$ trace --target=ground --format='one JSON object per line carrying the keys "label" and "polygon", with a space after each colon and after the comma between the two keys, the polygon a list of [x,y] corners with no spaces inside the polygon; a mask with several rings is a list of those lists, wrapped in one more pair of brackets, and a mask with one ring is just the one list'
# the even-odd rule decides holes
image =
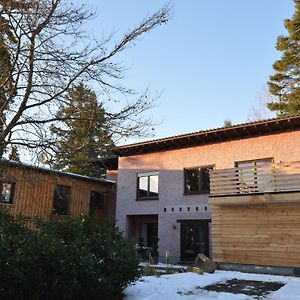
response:
{"label": "ground", "polygon": [[208,274],[200,275],[193,273],[182,273],[170,275],[165,275],[158,277],[153,276],[143,277],[125,289],[125,300],[205,300],[255,300],[259,299],[278,300],[295,300],[300,299],[300,278],[292,277],[269,275],[240,273],[241,272],[218,271],[213,274]]}

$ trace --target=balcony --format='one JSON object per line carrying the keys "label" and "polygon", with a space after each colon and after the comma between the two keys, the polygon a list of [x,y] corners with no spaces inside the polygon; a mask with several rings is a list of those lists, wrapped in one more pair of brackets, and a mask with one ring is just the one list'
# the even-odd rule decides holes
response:
{"label": "balcony", "polygon": [[209,203],[220,205],[251,204],[291,202],[300,202],[300,161],[298,162],[285,162],[273,164],[265,164],[256,166],[242,167],[218,170],[212,170],[210,173],[210,198]]}

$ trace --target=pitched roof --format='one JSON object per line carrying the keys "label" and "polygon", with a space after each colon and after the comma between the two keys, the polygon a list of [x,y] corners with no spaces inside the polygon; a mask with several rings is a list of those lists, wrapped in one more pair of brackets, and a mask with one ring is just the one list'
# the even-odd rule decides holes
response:
{"label": "pitched roof", "polygon": [[82,180],[89,181],[97,182],[107,184],[113,184],[116,182],[109,180],[107,180],[103,178],[99,178],[82,175],[69,172],[61,171],[50,169],[44,167],[36,166],[20,162],[8,160],[6,160],[2,161],[10,166],[12,166],[33,170],[41,172],[55,174],[53,175],[65,176]]}
{"label": "pitched roof", "polygon": [[137,155],[154,152],[178,149],[214,143],[257,136],[274,134],[280,132],[298,130],[300,129],[300,115],[294,115],[296,116],[281,117],[246,123],[239,124],[230,126],[206,130],[185,134],[142,142],[115,147],[113,151],[117,156],[124,156]]}

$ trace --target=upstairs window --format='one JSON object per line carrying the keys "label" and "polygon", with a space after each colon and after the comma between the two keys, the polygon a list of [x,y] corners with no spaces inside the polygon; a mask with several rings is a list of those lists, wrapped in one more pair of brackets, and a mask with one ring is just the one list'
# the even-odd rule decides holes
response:
{"label": "upstairs window", "polygon": [[13,203],[14,189],[15,183],[1,182],[3,183],[0,183],[1,192],[0,203],[11,204]]}
{"label": "upstairs window", "polygon": [[212,167],[214,166],[210,166],[206,167],[202,167],[186,168],[184,170],[184,193],[188,195],[189,194],[209,194],[210,192],[210,188],[209,171],[214,168]]}
{"label": "upstairs window", "polygon": [[258,159],[254,160],[246,161],[235,162],[235,167],[239,167],[237,175],[239,178],[239,183],[238,188],[241,193],[261,192],[265,192],[268,188],[273,188],[273,180],[274,180],[272,172],[269,171],[268,165],[273,164],[273,158],[265,158],[263,159]]}
{"label": "upstairs window", "polygon": [[68,210],[70,198],[70,188],[69,186],[57,185],[54,192],[53,209],[53,214],[62,215],[66,215],[68,214]]}
{"label": "upstairs window", "polygon": [[244,161],[235,162],[235,167],[255,167],[269,164],[273,163],[273,158],[263,158],[265,159],[260,159]]}
{"label": "upstairs window", "polygon": [[90,197],[90,201],[89,214],[90,216],[94,216],[96,213],[96,212],[100,210],[100,211],[104,209],[104,194],[96,191],[92,191]]}
{"label": "upstairs window", "polygon": [[151,172],[141,173],[138,174],[137,187],[137,200],[157,200],[158,198],[159,173],[156,170],[155,172]]}

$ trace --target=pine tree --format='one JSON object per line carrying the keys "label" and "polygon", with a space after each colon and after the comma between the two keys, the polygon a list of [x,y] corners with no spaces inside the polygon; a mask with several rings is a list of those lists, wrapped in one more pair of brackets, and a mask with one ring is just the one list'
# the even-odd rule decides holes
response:
{"label": "pine tree", "polygon": [[18,150],[16,146],[12,146],[11,151],[9,155],[9,160],[11,160],[19,162],[21,161],[20,158],[20,156]]}
{"label": "pine tree", "polygon": [[284,25],[288,32],[288,36],[279,36],[277,40],[276,49],[283,52],[282,57],[273,64],[273,67],[276,73],[270,77],[268,84],[269,86],[270,93],[278,97],[278,101],[268,103],[268,107],[271,111],[275,111],[279,115],[287,115],[298,114],[300,111],[300,0],[294,0],[295,4],[295,11],[293,17],[284,21]]}
{"label": "pine tree", "polygon": [[55,156],[54,163],[55,168],[64,170],[71,172],[89,176],[100,177],[104,172],[93,163],[102,157],[106,157],[113,144],[112,138],[108,126],[106,122],[105,111],[102,105],[97,102],[97,98],[94,92],[82,83],[80,83],[69,90],[65,100],[65,106],[61,107],[57,114],[58,119],[66,120],[62,122],[62,126],[58,127],[57,125],[52,126],[51,130],[53,135],[57,138],[58,150]]}
{"label": "pine tree", "polygon": [[232,126],[232,121],[228,118],[224,120],[223,128],[224,127],[228,127]]}

